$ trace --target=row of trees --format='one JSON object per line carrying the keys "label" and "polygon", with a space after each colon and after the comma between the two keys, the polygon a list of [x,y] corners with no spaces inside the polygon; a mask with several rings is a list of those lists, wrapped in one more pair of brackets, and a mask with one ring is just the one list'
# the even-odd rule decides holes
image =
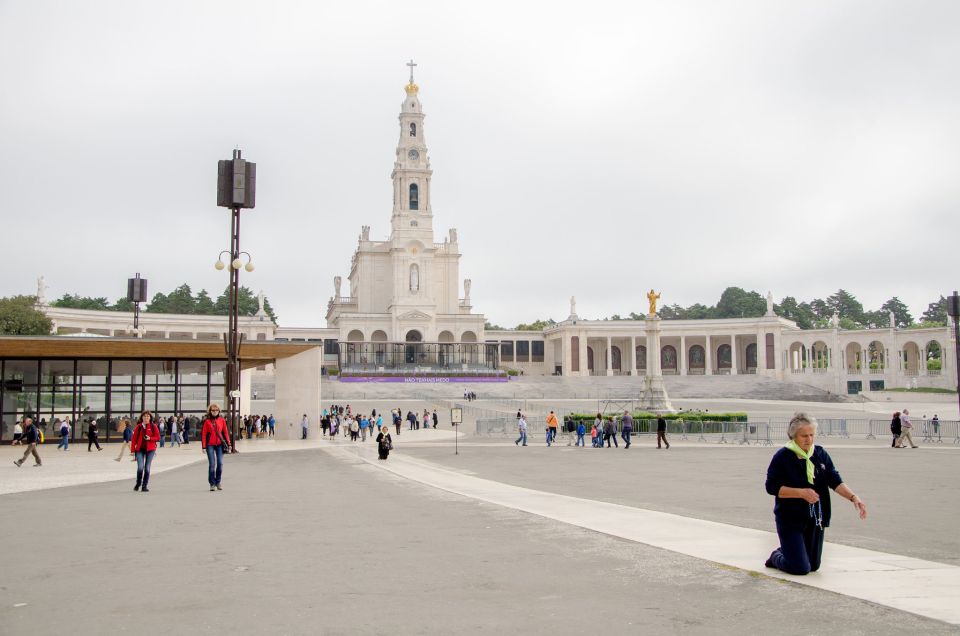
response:
{"label": "row of trees", "polygon": [[[229,311],[229,286],[214,300],[204,288],[194,295],[189,285],[185,283],[167,294],[156,293],[143,310],[149,313],[188,314],[197,315],[227,315]],[[133,311],[133,304],[123,297],[111,304],[106,297],[85,297],[74,294],[66,294],[50,304],[57,307],[115,311]],[[238,300],[240,316],[254,316],[259,308],[258,299],[248,287],[240,286]],[[264,298],[264,310],[273,322],[278,321],[268,299]]]}
{"label": "row of trees", "polygon": [[[840,288],[836,293],[822,299],[800,302],[793,296],[784,297],[780,302],[773,305],[776,315],[795,321],[801,329],[827,328],[835,312],[839,316],[841,329],[881,328],[889,326],[889,314],[893,311],[896,327],[911,328],[943,326],[947,324],[947,300],[942,296],[930,303],[916,323],[907,306],[896,295],[884,303],[876,310],[865,310],[862,303],[852,294]],[[728,287],[723,292],[717,303],[709,306],[698,303],[685,307],[676,304],[662,306],[658,312],[663,320],[687,319],[709,319],[764,316],[767,308],[765,297],[755,291],[747,291],[739,287]],[[551,318],[518,325],[513,329],[522,330],[540,330],[555,323]],[[641,320],[646,318],[644,313],[631,312],[624,317],[616,313],[607,320]],[[492,330],[504,329],[500,326],[487,323],[486,328]]]}

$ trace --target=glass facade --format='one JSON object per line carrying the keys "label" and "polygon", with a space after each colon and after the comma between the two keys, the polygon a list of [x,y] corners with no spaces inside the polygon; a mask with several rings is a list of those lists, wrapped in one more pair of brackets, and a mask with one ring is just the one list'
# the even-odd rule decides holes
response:
{"label": "glass facade", "polygon": [[226,362],[221,360],[85,359],[9,359],[0,359],[0,376],[4,381],[17,380],[22,381],[22,390],[11,390],[9,383],[0,383],[0,442],[11,442],[15,423],[27,415],[33,416],[43,432],[47,442],[56,442],[59,436],[55,421],[69,418],[72,423],[72,439],[84,439],[90,422],[97,421],[100,441],[111,441],[122,437],[117,431],[117,422],[124,417],[136,418],[145,408],[164,418],[180,413],[196,417],[202,416],[211,400],[224,402],[224,381]]}

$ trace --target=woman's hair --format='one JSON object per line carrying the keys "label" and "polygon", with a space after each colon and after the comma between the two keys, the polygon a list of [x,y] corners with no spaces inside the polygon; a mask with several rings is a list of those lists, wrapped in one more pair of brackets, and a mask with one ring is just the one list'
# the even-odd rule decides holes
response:
{"label": "woman's hair", "polygon": [[901,415],[900,411],[897,411],[893,413],[893,417],[899,417]]}
{"label": "woman's hair", "polygon": [[787,432],[789,439],[794,439],[795,436],[800,428],[808,425],[813,426],[815,432],[817,428],[817,422],[815,418],[803,412],[796,412],[789,423]]}
{"label": "woman's hair", "polygon": [[151,422],[153,418],[152,416],[152,412],[149,410],[144,410],[140,415],[137,420],[137,424],[142,423],[145,415],[149,415],[151,418]]}
{"label": "woman's hair", "polygon": [[206,414],[209,416],[211,413],[212,409],[216,408],[219,412],[221,406],[217,403],[210,403],[208,406]]}

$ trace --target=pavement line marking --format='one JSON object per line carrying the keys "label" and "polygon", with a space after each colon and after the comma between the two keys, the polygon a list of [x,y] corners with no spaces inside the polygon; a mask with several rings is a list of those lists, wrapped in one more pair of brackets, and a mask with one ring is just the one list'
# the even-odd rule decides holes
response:
{"label": "pavement line marking", "polygon": [[916,558],[826,542],[824,564],[818,572],[803,576],[795,576],[768,568],[756,569],[780,542],[775,533],[633,507],[534,490],[467,475],[427,462],[393,454],[386,463],[373,459],[372,449],[325,446],[324,451],[362,460],[401,477],[453,493],[686,555],[836,593],[953,624],[960,624],[960,567]]}

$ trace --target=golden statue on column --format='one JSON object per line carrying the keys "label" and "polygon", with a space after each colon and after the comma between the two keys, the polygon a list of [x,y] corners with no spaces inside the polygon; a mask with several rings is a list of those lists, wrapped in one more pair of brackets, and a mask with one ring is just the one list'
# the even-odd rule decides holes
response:
{"label": "golden statue on column", "polygon": [[657,308],[657,301],[661,296],[651,289],[649,293],[646,295],[649,302],[649,316],[655,316]]}

